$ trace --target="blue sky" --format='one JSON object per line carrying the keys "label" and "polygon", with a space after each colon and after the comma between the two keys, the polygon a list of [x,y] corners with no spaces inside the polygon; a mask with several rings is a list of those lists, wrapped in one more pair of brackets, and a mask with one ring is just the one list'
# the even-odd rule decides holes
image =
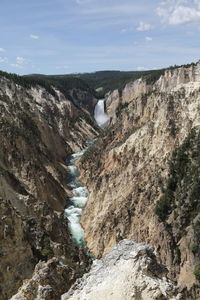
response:
{"label": "blue sky", "polygon": [[38,73],[49,74],[61,74],[79,72],[91,72],[101,70],[140,70],[162,68],[170,65],[188,63],[199,60],[200,56],[200,0],[76,0],[1,0],[0,21],[0,70],[22,74]]}

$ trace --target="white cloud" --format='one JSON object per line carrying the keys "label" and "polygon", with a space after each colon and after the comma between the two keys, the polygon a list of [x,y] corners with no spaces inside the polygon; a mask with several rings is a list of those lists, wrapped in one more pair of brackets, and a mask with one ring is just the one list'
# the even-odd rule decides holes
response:
{"label": "white cloud", "polygon": [[164,8],[158,7],[156,10],[157,14],[161,19],[162,22],[167,22],[168,18],[169,18],[169,14],[168,10]]}
{"label": "white cloud", "polygon": [[197,10],[193,8],[181,6],[178,7],[174,10],[169,17],[169,24],[174,25],[188,23],[198,21],[200,21],[200,11]]}
{"label": "white cloud", "polygon": [[170,24],[171,25],[177,25],[189,23],[200,22],[200,0],[189,0],[191,1],[185,0],[169,0],[162,3],[161,2],[162,7],[158,7],[156,11],[159,17],[161,18],[161,22]]}
{"label": "white cloud", "polygon": [[10,64],[10,66],[17,68],[23,68],[21,65],[17,64]]}
{"label": "white cloud", "polygon": [[199,10],[200,8],[200,0],[194,0],[194,1],[197,6]]}
{"label": "white cloud", "polygon": [[69,69],[69,66],[57,66],[56,69],[62,69],[60,70],[65,69]]}
{"label": "white cloud", "polygon": [[138,31],[148,31],[152,29],[152,28],[151,24],[143,23],[145,22],[140,22],[139,26],[137,28]]}
{"label": "white cloud", "polygon": [[20,56],[16,57],[16,63],[9,64],[13,67],[18,68],[23,68],[26,63],[28,63],[28,60],[22,57],[18,57]]}
{"label": "white cloud", "polygon": [[0,63],[7,62],[8,62],[8,58],[6,57],[0,57]]}
{"label": "white cloud", "polygon": [[139,12],[141,12],[141,8],[134,4],[124,4],[120,5],[114,5],[98,6],[94,6],[94,7],[82,10],[81,13],[85,15],[99,15],[99,16],[104,18],[105,20],[105,16],[108,16],[110,18],[112,18],[114,16],[120,16],[120,18],[125,15],[126,16],[132,16]]}
{"label": "white cloud", "polygon": [[142,66],[141,66],[137,67],[138,72],[139,71],[143,71],[147,69],[146,68]]}
{"label": "white cloud", "polygon": [[0,48],[0,52],[4,52],[6,50],[4,48]]}
{"label": "white cloud", "polygon": [[123,28],[123,30],[122,28],[120,32],[123,33],[131,32],[135,30],[135,28]]}
{"label": "white cloud", "polygon": [[129,31],[130,30],[126,28],[122,28],[124,29],[120,29],[122,30],[119,32],[124,33],[125,33]]}
{"label": "white cloud", "polygon": [[90,2],[92,0],[76,0],[74,1],[78,4],[84,4]]}
{"label": "white cloud", "polygon": [[146,39],[144,40],[148,41],[152,41],[153,39],[150,37],[148,36],[144,38]]}
{"label": "white cloud", "polygon": [[20,65],[22,65],[26,63],[27,61],[25,58],[21,57],[17,57],[16,59],[16,63]]}
{"label": "white cloud", "polygon": [[33,39],[39,39],[39,36],[34,34],[30,34],[30,38]]}

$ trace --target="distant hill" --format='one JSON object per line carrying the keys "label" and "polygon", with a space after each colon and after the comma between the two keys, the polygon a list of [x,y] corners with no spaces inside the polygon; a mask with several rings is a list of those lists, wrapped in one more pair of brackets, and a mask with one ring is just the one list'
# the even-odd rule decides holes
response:
{"label": "distant hill", "polygon": [[[100,71],[92,73],[82,73],[66,75],[51,75],[33,74],[24,77],[34,80],[40,80],[56,86],[63,92],[66,94],[69,89],[75,88],[79,88],[83,90],[86,90],[91,92],[98,98],[104,97],[105,93],[109,91],[113,91],[115,89],[122,89],[128,82],[133,81],[141,77],[145,78],[149,83],[156,81],[164,73],[165,69],[160,70],[140,71]],[[100,88],[101,86],[101,90],[97,92],[96,89]]]}
{"label": "distant hill", "polygon": [[[55,94],[54,90],[52,89],[52,85],[58,88],[65,96],[70,98],[70,94],[69,91],[73,89],[78,89],[89,92],[97,98],[103,98],[107,92],[112,91],[116,89],[123,89],[128,82],[133,81],[141,77],[146,80],[149,84],[154,82],[159,79],[160,76],[164,74],[165,70],[169,69],[178,68],[179,66],[175,65],[165,69],[152,70],[142,71],[119,71],[109,70],[101,71],[90,73],[79,73],[75,74],[55,75],[32,74],[30,75],[20,76],[0,71],[0,75],[2,75],[8,78],[13,80],[15,83],[20,84],[26,87],[32,86],[37,84],[46,88],[50,93]],[[196,64],[191,62],[191,64],[181,65],[185,67],[189,67]]]}
{"label": "distant hill", "polygon": [[165,69],[160,69],[162,70],[139,71],[101,71],[93,73],[91,73],[77,74],[76,77],[78,77],[86,81],[93,89],[98,89],[96,88],[102,87],[105,93],[111,90],[118,89],[122,89],[128,82],[133,81],[139,78],[144,77],[147,81],[151,82],[156,80],[163,74],[164,74]]}

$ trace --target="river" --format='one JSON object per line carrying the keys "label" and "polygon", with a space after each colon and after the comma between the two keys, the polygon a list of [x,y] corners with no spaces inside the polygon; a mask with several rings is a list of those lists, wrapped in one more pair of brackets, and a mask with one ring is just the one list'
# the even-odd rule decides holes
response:
{"label": "river", "polygon": [[[93,139],[86,142],[86,148],[79,152],[73,154],[68,157],[66,161],[66,164],[68,168],[67,175],[67,182],[72,192],[72,197],[68,199],[67,203],[68,205],[64,212],[65,215],[68,219],[70,233],[72,234],[72,238],[74,243],[79,246],[85,247],[86,245],[84,238],[84,231],[80,223],[83,208],[84,208],[88,199],[88,191],[87,187],[82,184],[79,179],[79,172],[77,167],[75,164],[76,160],[80,158],[93,143],[94,143],[95,139]],[[104,110],[104,99],[100,99],[95,108],[94,117],[98,125],[103,128],[107,125],[109,121],[109,117],[107,115]]]}

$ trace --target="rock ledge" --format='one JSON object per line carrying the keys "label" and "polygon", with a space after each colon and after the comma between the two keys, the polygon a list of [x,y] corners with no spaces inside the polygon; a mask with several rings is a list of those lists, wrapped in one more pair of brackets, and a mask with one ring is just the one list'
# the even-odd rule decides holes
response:
{"label": "rock ledge", "polygon": [[91,271],[83,276],[83,278],[76,281],[76,282],[68,292],[61,297],[62,300],[111,300],[142,300],[181,299],[181,294],[177,295],[177,290],[174,284],[166,276],[168,271],[164,265],[158,264],[153,248],[149,245],[144,243],[139,243],[129,240],[123,240],[102,260],[95,260],[92,267]]}

